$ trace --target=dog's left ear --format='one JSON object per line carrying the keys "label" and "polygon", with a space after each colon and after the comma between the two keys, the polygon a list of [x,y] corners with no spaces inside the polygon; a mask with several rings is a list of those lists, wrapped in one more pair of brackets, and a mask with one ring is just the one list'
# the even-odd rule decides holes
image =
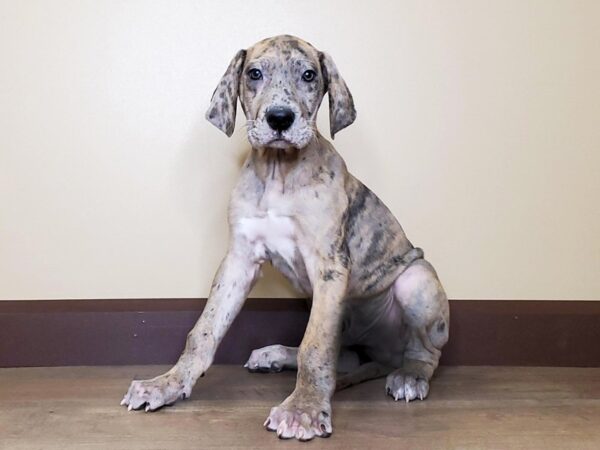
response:
{"label": "dog's left ear", "polygon": [[319,52],[320,63],[325,82],[325,92],[328,92],[329,96],[330,124],[330,131],[332,140],[336,133],[353,123],[356,117],[356,112],[352,96],[343,78],[341,77],[333,60],[329,55],[323,52]]}
{"label": "dog's left ear", "polygon": [[230,137],[234,132],[240,78],[246,55],[246,50],[239,50],[230,63],[213,94],[209,108],[206,114],[206,119]]}

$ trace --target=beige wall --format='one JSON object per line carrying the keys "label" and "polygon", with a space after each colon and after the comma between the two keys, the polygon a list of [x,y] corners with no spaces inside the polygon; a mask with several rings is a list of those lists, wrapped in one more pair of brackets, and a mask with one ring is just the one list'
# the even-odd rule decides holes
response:
{"label": "beige wall", "polygon": [[[500,299],[600,299],[600,2],[595,0],[401,1],[378,2],[316,1],[21,1],[0,2],[0,299],[65,298],[206,297],[213,273],[226,246],[226,202],[247,145],[241,126],[229,140],[202,118],[212,91],[234,52],[264,37],[282,33],[296,34],[332,54],[353,92],[359,113],[357,123],[337,136],[335,143],[351,169],[390,206],[415,244],[423,247],[437,268],[451,298]],[[293,295],[279,279],[268,272],[253,296]],[[321,129],[327,130],[327,113],[320,112]]]}

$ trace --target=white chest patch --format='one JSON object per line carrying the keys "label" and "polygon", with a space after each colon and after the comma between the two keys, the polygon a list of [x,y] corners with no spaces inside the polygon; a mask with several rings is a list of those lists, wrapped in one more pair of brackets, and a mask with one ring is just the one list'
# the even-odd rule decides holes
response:
{"label": "white chest patch", "polygon": [[247,239],[254,247],[256,256],[261,259],[265,258],[267,250],[272,253],[278,253],[291,267],[296,250],[296,243],[295,239],[296,227],[292,219],[286,216],[277,215],[268,210],[266,215],[259,217],[243,218],[239,220],[236,231]]}

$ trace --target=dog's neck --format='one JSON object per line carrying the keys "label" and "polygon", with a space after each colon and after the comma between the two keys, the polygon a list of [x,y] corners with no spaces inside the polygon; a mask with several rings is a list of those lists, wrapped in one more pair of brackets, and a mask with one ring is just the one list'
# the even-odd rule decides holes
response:
{"label": "dog's neck", "polygon": [[325,146],[325,139],[317,132],[315,136],[308,145],[301,149],[292,147],[286,148],[253,148],[251,160],[254,166],[256,173],[261,180],[266,183],[278,180],[283,184],[289,174],[299,167],[300,164],[309,165],[319,157],[323,153]]}

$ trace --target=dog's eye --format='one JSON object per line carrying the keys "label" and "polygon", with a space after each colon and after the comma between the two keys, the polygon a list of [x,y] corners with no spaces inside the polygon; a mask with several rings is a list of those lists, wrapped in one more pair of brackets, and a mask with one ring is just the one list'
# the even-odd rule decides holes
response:
{"label": "dog's eye", "polygon": [[251,80],[258,80],[262,79],[262,72],[258,69],[250,69],[247,74]]}
{"label": "dog's eye", "polygon": [[313,82],[316,77],[316,72],[312,70],[307,70],[303,73],[302,78],[303,80],[307,82]]}

